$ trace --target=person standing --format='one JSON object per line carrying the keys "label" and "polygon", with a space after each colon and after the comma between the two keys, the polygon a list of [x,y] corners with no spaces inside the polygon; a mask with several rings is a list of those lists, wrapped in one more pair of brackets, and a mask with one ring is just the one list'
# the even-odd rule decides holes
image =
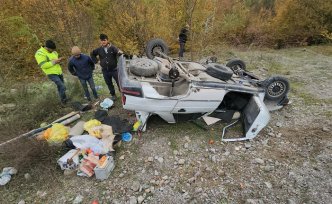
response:
{"label": "person standing", "polygon": [[183,28],[181,29],[178,39],[180,48],[179,51],[179,60],[182,60],[183,59],[183,55],[185,51],[185,45],[188,39],[189,26],[188,24]]}
{"label": "person standing", "polygon": [[62,67],[61,69],[60,62],[64,59],[58,57],[58,53],[54,50],[56,50],[56,44],[51,40],[46,40],[45,45],[38,49],[35,54],[35,58],[37,62],[38,65],[51,81],[52,81],[56,84],[57,88],[61,101],[62,104],[65,104],[67,101],[67,97],[65,92],[66,88],[64,83],[64,79],[62,73]]}
{"label": "person standing", "polygon": [[89,56],[82,54],[80,48],[76,46],[74,46],[71,51],[72,55],[73,56],[69,58],[68,69],[69,71],[72,75],[77,76],[84,90],[85,94],[86,97],[88,101],[91,101],[91,99],[87,84],[89,84],[91,90],[95,99],[98,99],[98,95],[95,86],[93,78],[93,71],[95,67],[95,65],[91,58]]}
{"label": "person standing", "polygon": [[114,86],[112,81],[112,77],[114,79],[118,87],[119,87],[118,77],[117,64],[117,59],[118,55],[123,53],[117,48],[108,41],[108,36],[104,34],[100,34],[99,39],[100,37],[100,42],[101,46],[93,50],[90,55],[94,63],[98,63],[98,58],[96,57],[99,57],[100,64],[102,68],[102,71],[104,79],[107,85],[111,95],[111,99],[115,101],[116,97]]}

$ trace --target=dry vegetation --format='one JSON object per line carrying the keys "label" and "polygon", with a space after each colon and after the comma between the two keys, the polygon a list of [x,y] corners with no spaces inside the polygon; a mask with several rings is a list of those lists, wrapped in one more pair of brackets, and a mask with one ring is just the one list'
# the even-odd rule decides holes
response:
{"label": "dry vegetation", "polygon": [[127,53],[134,54],[142,53],[145,43],[153,37],[160,37],[166,40],[173,50],[178,48],[176,38],[181,27],[189,22],[191,28],[189,48],[193,51],[198,51],[213,45],[224,43],[235,45],[266,46],[279,48],[287,46],[324,43],[331,39],[332,25],[332,2],[323,0],[242,0],[238,1],[228,0],[141,0],[137,1],[127,0],[19,0],[15,1],[1,0],[0,23],[1,30],[0,37],[0,56],[1,76],[2,80],[7,78],[26,79],[39,78],[41,74],[33,58],[34,53],[45,40],[51,38],[57,43],[60,55],[69,56],[70,47],[76,45],[81,46],[84,52],[89,53],[93,47],[98,46],[98,35],[102,32],[108,34],[112,42]]}

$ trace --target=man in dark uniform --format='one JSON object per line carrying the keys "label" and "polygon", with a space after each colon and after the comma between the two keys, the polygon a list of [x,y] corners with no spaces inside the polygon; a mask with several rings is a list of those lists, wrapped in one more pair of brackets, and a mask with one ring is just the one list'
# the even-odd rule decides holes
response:
{"label": "man in dark uniform", "polygon": [[188,26],[188,24],[183,28],[181,29],[178,39],[180,47],[179,52],[179,60],[182,60],[183,58],[183,54],[185,51],[185,44],[188,39],[189,24]]}
{"label": "man in dark uniform", "polygon": [[115,101],[116,97],[115,90],[113,85],[112,78],[114,79],[118,87],[119,87],[118,79],[117,64],[117,58],[119,54],[123,54],[121,53],[123,52],[113,45],[108,41],[108,36],[104,34],[100,34],[100,42],[101,46],[92,51],[90,55],[94,63],[95,63],[99,62],[98,61],[97,55],[99,58],[100,64],[102,68],[102,71],[104,79],[107,85],[111,95],[111,99]]}

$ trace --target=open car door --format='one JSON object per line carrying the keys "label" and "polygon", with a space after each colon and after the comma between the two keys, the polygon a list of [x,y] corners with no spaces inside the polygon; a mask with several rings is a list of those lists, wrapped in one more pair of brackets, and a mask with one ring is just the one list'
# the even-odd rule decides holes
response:
{"label": "open car door", "polygon": [[270,119],[270,115],[268,110],[264,103],[262,101],[258,96],[252,96],[248,103],[244,109],[241,114],[241,118],[240,119],[242,123],[243,131],[244,136],[237,138],[224,138],[225,133],[227,128],[231,127],[232,126],[236,123],[239,121],[236,121],[223,128],[222,139],[224,141],[239,141],[252,139],[257,136],[260,131],[267,125]]}

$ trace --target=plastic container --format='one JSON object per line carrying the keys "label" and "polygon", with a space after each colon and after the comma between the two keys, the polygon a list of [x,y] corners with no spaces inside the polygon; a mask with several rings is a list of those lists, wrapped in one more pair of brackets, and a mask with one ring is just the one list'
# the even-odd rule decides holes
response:
{"label": "plastic container", "polygon": [[122,133],[122,140],[126,142],[130,142],[132,139],[132,135],[128,132],[124,132],[126,133]]}
{"label": "plastic container", "polygon": [[95,175],[96,175],[96,179],[100,180],[104,180],[107,179],[113,170],[115,166],[113,157],[109,156],[108,155],[107,161],[108,159],[107,164],[104,168],[99,168],[97,165],[94,169]]}
{"label": "plastic container", "polygon": [[100,105],[104,110],[108,110],[107,109],[112,107],[114,103],[111,99],[107,98],[106,97],[103,101],[103,102],[100,103]]}

